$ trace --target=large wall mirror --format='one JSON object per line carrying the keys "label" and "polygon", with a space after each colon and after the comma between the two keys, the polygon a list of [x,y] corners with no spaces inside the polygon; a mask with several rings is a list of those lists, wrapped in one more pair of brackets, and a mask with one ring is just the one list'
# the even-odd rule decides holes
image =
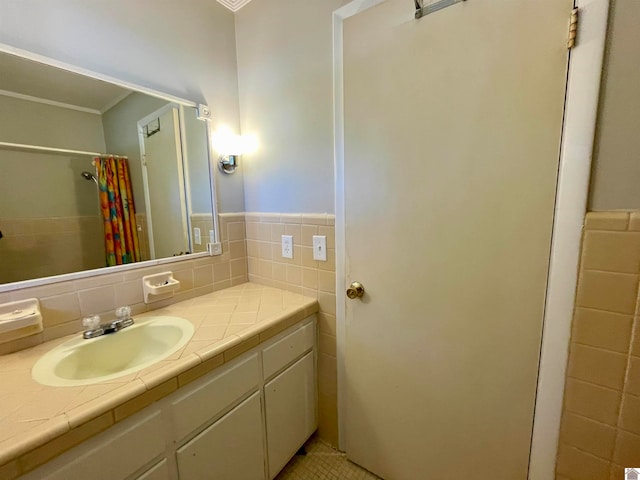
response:
{"label": "large wall mirror", "polygon": [[209,132],[205,114],[190,102],[160,94],[144,92],[31,60],[21,56],[0,52],[0,233],[0,284],[207,251],[206,245],[215,237],[213,212]]}

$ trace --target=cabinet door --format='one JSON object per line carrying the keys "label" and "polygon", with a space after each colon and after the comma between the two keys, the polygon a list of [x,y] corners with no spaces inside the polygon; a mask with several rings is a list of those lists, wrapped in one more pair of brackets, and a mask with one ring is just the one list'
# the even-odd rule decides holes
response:
{"label": "cabinet door", "polygon": [[260,393],[256,393],[250,397],[182,447],[177,452],[177,460],[180,479],[185,480],[201,479],[205,480],[263,480],[265,475],[262,421],[260,399]]}
{"label": "cabinet door", "polygon": [[72,479],[109,480],[118,480],[127,478],[165,453],[165,436],[160,409],[156,406],[148,408],[116,425],[49,462],[23,477],[22,480],[68,480]]}
{"label": "cabinet door", "polygon": [[315,430],[317,425],[316,418],[316,388],[313,353],[310,352],[297,362],[265,385],[265,400],[267,439],[267,452],[269,464],[269,477],[274,478]]}
{"label": "cabinet door", "polygon": [[169,472],[167,460],[163,458],[163,460],[152,467],[141,475],[136,478],[136,480],[169,480],[170,477]]}

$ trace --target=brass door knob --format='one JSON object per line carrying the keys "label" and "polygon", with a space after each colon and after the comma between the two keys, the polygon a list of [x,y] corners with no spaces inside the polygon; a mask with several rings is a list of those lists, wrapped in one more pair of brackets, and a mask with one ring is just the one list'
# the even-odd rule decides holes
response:
{"label": "brass door knob", "polygon": [[350,286],[347,290],[346,293],[348,297],[348,298],[353,299],[362,297],[365,291],[363,286],[361,283],[357,282],[352,282]]}

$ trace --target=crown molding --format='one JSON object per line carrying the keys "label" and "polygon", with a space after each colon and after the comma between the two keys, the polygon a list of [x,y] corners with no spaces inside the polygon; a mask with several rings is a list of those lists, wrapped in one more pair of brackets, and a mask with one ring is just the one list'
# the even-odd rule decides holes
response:
{"label": "crown molding", "polygon": [[217,0],[218,2],[233,12],[235,12],[250,2],[252,0]]}
{"label": "crown molding", "polygon": [[93,114],[99,115],[102,113],[98,110],[81,106],[60,102],[29,95],[17,93],[12,91],[0,90],[0,96],[4,96],[18,99],[63,108]]}

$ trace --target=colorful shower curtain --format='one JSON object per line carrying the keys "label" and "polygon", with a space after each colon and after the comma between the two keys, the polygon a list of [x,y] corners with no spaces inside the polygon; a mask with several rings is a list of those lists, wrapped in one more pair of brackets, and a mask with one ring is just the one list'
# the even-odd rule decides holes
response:
{"label": "colorful shower curtain", "polygon": [[129,170],[126,158],[107,157],[97,157],[93,160],[98,174],[99,194],[100,203],[104,224],[106,260],[107,266],[111,266],[136,262],[141,260],[140,249],[135,214],[135,206],[129,174]]}

